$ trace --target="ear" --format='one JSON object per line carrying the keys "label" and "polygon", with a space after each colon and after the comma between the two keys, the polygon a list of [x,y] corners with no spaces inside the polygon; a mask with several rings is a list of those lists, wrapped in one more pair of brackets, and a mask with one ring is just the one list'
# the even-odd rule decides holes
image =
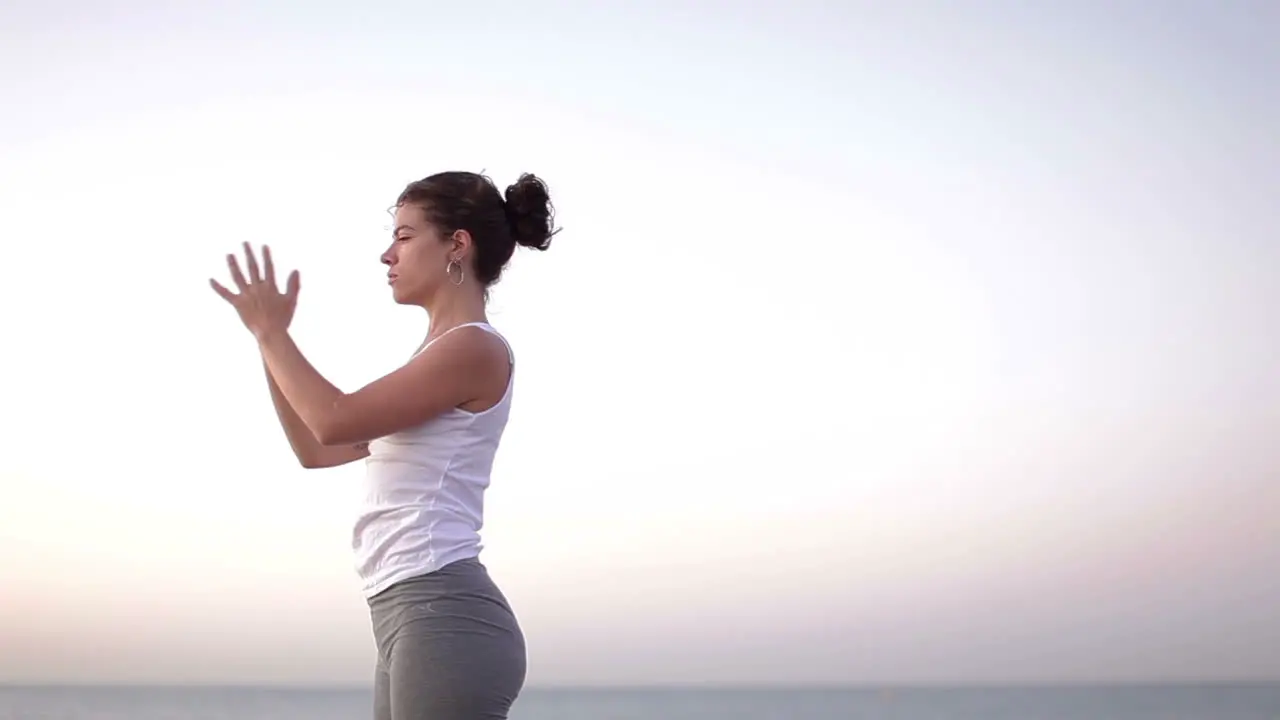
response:
{"label": "ear", "polygon": [[473,242],[472,237],[467,230],[460,229],[455,231],[450,238],[450,252],[449,254],[451,258],[460,258],[464,260],[469,257],[473,249]]}

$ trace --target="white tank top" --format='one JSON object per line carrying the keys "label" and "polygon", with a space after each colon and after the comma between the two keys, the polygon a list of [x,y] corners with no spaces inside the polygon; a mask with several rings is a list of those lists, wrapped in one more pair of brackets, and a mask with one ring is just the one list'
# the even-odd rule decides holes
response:
{"label": "white tank top", "polygon": [[370,441],[363,488],[363,500],[353,534],[356,568],[368,598],[407,578],[429,573],[456,561],[478,556],[481,549],[479,533],[483,523],[483,495],[489,484],[493,461],[509,416],[514,379],[514,357],[508,342],[488,323],[467,323],[450,329],[422,347],[415,356],[445,335],[462,327],[478,327],[495,335],[506,345],[511,366],[507,385],[501,400],[486,411],[470,412],[456,407],[423,424]]}

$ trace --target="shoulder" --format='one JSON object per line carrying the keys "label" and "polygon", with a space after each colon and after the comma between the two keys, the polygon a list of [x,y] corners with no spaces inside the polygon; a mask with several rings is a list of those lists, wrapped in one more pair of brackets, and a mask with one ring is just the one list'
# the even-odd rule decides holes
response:
{"label": "shoulder", "polygon": [[460,327],[441,336],[400,368],[353,393],[343,395],[334,406],[331,420],[318,435],[324,444],[340,444],[362,442],[421,424],[453,408],[495,397],[507,381],[509,356],[503,339],[482,327]]}
{"label": "shoulder", "polygon": [[506,341],[494,330],[481,326],[464,326],[447,332],[417,355],[410,363],[422,366],[446,366],[456,370],[471,371],[486,370],[492,367],[505,367],[510,358],[510,351]]}

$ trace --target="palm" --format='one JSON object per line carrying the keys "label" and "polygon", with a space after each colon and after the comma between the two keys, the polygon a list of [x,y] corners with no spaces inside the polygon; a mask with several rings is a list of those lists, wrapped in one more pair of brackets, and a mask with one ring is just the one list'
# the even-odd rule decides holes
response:
{"label": "palm", "polygon": [[218,294],[235,308],[242,321],[253,334],[260,338],[272,332],[279,332],[287,329],[295,312],[300,285],[300,276],[296,270],[291,272],[287,280],[285,292],[280,292],[276,284],[274,265],[269,248],[263,245],[261,273],[256,259],[249,244],[244,244],[248,277],[247,281],[234,254],[227,256],[229,270],[238,292],[233,292],[214,280],[210,280],[211,285]]}

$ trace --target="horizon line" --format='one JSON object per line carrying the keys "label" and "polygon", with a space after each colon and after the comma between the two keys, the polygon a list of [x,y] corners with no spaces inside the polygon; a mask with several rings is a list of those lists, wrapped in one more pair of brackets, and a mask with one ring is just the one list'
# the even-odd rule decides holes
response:
{"label": "horizon line", "polygon": [[[580,692],[692,691],[913,691],[1055,689],[1065,690],[1080,689],[1251,687],[1280,687],[1280,677],[1272,678],[1218,678],[1077,680],[969,681],[801,682],[702,682],[697,681],[641,683],[540,683],[526,686],[524,691]],[[0,679],[0,689],[179,690],[231,690],[279,692],[361,692],[373,690],[371,684],[334,682],[296,683],[271,683],[167,681],[140,682],[84,681],[11,681]]]}

